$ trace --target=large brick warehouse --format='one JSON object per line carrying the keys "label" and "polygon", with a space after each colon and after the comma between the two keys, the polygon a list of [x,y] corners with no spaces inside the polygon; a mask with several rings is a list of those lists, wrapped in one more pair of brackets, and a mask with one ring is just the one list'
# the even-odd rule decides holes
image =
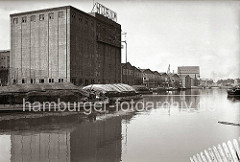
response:
{"label": "large brick warehouse", "polygon": [[65,82],[71,82],[77,85],[85,85],[93,83],[116,83],[120,82],[121,68],[121,25],[112,20],[97,13],[86,13],[70,6],[63,7],[60,7],[13,14],[10,15],[11,21],[11,41],[10,70],[10,80],[11,84],[20,83],[42,83]]}

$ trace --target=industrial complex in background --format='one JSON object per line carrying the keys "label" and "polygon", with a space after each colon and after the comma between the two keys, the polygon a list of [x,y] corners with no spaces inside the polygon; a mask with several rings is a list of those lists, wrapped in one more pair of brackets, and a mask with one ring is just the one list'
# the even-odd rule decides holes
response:
{"label": "industrial complex in background", "polygon": [[1,85],[23,84],[46,83],[69,82],[81,86],[92,84],[102,84],[125,83],[131,85],[144,85],[150,88],[158,87],[172,86],[181,86],[187,88],[191,88],[191,86],[196,86],[200,84],[200,71],[199,66],[184,66],[178,67],[178,73],[170,72],[170,65],[167,72],[163,72],[153,71],[149,69],[143,69],[133,66],[130,62],[121,63],[121,43],[125,41],[121,41],[121,25],[116,22],[117,18],[116,13],[96,2],[91,13],[86,13],[71,6],[67,6],[33,11],[11,14],[11,50],[0,51],[0,75],[1,73],[0,81]]}

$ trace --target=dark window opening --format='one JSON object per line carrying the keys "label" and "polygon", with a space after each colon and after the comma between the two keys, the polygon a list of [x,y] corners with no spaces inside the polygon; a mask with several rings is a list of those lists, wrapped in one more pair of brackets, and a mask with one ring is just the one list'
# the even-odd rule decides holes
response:
{"label": "dark window opening", "polygon": [[59,84],[60,83],[63,82],[63,79],[58,79]]}
{"label": "dark window opening", "polygon": [[44,79],[39,79],[39,83],[44,83]]}
{"label": "dark window opening", "polygon": [[72,16],[72,18],[75,18],[75,13],[73,13]]}
{"label": "dark window opening", "polygon": [[40,14],[39,16],[39,20],[42,21],[44,20],[44,14]]}
{"label": "dark window opening", "polygon": [[54,79],[50,78],[49,81],[49,83],[54,83]]}
{"label": "dark window opening", "polygon": [[27,17],[25,16],[26,17],[22,17],[22,23],[26,23],[27,21]]}
{"label": "dark window opening", "polygon": [[32,80],[31,78],[31,84],[35,83],[34,82],[33,78]]}
{"label": "dark window opening", "polygon": [[26,83],[25,82],[25,79],[22,79],[22,84]]}
{"label": "dark window opening", "polygon": [[87,84],[88,86],[89,82],[86,78],[85,83],[86,86]]}
{"label": "dark window opening", "polygon": [[54,13],[49,13],[49,19],[54,19]]}
{"label": "dark window opening", "polygon": [[82,79],[79,79],[79,85],[82,85]]}
{"label": "dark window opening", "polygon": [[76,84],[76,79],[71,79],[71,83]]}

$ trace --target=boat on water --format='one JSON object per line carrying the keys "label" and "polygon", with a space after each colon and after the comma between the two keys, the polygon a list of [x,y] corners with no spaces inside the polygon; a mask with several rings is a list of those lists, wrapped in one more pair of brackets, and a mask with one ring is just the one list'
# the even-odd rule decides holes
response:
{"label": "boat on water", "polygon": [[153,90],[152,90],[147,87],[143,85],[134,85],[132,86],[136,91],[137,92],[140,94],[144,95],[148,95],[153,93]]}
{"label": "boat on water", "polygon": [[227,90],[228,96],[240,96],[240,86],[239,85],[234,87],[233,87]]}
{"label": "boat on water", "polygon": [[[100,107],[104,105],[108,105],[114,103],[117,101],[121,102],[141,99],[142,97],[134,88],[126,84],[96,84],[87,86],[82,88],[77,86],[70,83],[56,83],[52,84],[26,84],[6,86],[0,88],[0,111],[27,111],[32,110],[33,107],[38,107],[38,110],[45,110],[46,104],[49,111],[50,110],[55,110],[56,108],[61,109],[65,107],[72,109],[76,107],[80,110],[86,107],[90,107],[92,106],[96,107]],[[36,104],[38,106],[32,106]]]}
{"label": "boat on water", "polygon": [[86,101],[89,97],[89,93],[81,89],[81,88],[70,83],[54,83],[50,84],[19,84],[2,87],[0,89],[0,105],[3,104],[11,104],[9,105],[17,104],[21,104],[23,103],[23,99],[30,102],[34,102],[38,101],[39,102],[52,101],[57,102],[59,98],[60,100],[65,102],[82,101]]}
{"label": "boat on water", "polygon": [[188,89],[185,87],[179,87],[178,90],[180,91],[184,91]]}
{"label": "boat on water", "polygon": [[175,87],[166,87],[165,90],[168,91],[177,91],[179,89]]}
{"label": "boat on water", "polygon": [[94,98],[101,100],[103,100],[108,99],[110,104],[113,103],[118,100],[119,102],[135,100],[138,100],[142,98],[142,95],[135,90],[132,86],[125,84],[93,84],[91,85],[90,85],[83,87],[83,89],[91,94],[93,94]]}

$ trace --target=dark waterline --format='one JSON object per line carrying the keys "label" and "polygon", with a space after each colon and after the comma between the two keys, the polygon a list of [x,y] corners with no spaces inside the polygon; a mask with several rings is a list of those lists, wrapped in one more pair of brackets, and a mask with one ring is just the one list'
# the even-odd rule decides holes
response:
{"label": "dark waterline", "polygon": [[151,110],[118,116],[114,115],[100,116],[95,122],[88,119],[77,115],[53,117],[45,117],[38,119],[23,119],[4,121],[0,121],[0,162],[11,161],[11,162],[28,161],[72,161],[70,162],[87,161],[92,162],[97,161],[110,162],[114,161],[135,162],[143,161],[184,162],[189,161],[189,157],[210,147],[240,136],[240,129],[236,126],[218,124],[218,121],[240,122],[240,101],[227,98],[226,90],[216,89],[208,89],[204,90],[194,90],[178,93],[174,93],[169,96],[160,95],[148,96],[144,97],[145,102],[151,101],[155,103],[167,101],[173,104],[169,107],[158,107],[155,105]]}

